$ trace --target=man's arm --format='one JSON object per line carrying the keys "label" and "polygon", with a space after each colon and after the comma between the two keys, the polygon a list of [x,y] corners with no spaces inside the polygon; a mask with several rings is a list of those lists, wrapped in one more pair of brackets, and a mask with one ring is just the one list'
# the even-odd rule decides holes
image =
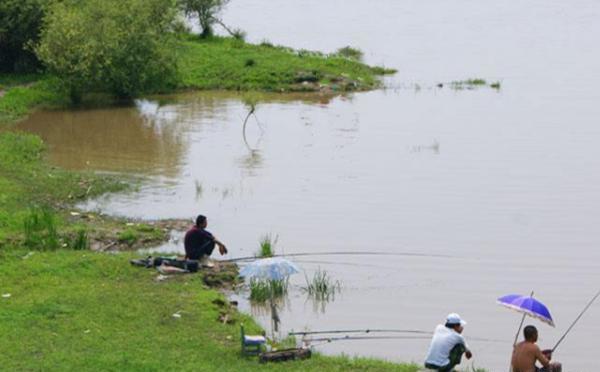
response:
{"label": "man's arm", "polygon": [[461,342],[465,348],[465,356],[467,359],[471,359],[472,355],[472,353],[469,346],[464,338],[464,336],[460,335]]}
{"label": "man's arm", "polygon": [[[548,357],[537,347],[536,354],[536,358],[544,367],[548,368],[550,365],[550,361]],[[549,356],[551,355],[550,353]]]}
{"label": "man's arm", "polygon": [[215,237],[213,236],[214,241],[217,246],[219,247],[219,251],[221,255],[227,254],[228,252],[228,251],[225,245],[221,242]]}

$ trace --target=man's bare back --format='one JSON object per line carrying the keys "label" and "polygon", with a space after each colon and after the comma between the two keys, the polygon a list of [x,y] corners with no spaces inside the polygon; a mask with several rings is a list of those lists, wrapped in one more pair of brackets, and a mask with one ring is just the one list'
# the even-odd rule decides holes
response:
{"label": "man's bare back", "polygon": [[549,361],[536,344],[528,341],[522,341],[515,346],[513,351],[512,360],[513,372],[536,372],[535,362],[538,361],[545,367],[549,367]]}

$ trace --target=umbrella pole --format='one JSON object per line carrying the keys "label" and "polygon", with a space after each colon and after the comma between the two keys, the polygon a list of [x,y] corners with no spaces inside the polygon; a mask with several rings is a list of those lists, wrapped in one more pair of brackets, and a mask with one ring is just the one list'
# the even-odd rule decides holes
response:
{"label": "umbrella pole", "polygon": [[[515,338],[513,344],[513,350],[515,346],[516,346],[520,332],[522,328],[525,318],[526,314],[524,313],[521,320],[520,324],[516,333]],[[512,359],[511,362],[509,364],[509,372],[512,372]],[[530,295],[530,297],[533,297],[534,294],[533,290]]]}
{"label": "umbrella pole", "polygon": [[526,314],[523,314],[521,321],[515,336],[513,344],[513,347],[516,346],[520,332],[522,328],[525,318]]}
{"label": "umbrella pole", "polygon": [[[519,327],[515,336],[514,342],[513,343],[513,347],[516,346],[520,332],[522,328],[525,318],[526,314],[524,313],[521,320]],[[530,295],[530,297],[533,297],[534,293],[533,290]]]}

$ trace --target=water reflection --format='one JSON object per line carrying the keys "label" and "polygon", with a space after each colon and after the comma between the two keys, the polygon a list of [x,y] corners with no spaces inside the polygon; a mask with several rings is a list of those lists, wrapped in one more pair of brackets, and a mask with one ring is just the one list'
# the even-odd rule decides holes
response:
{"label": "water reflection", "polygon": [[282,340],[285,336],[282,332],[280,325],[281,324],[280,311],[283,311],[290,306],[286,295],[282,297],[274,298],[270,299],[265,302],[258,302],[250,301],[251,314],[256,318],[268,318],[270,323],[268,329],[271,333],[270,338],[273,340]]}
{"label": "water reflection", "polygon": [[41,136],[50,149],[48,155],[50,162],[65,168],[78,170],[89,169],[105,171],[132,172],[138,174],[160,174],[174,178],[180,170],[182,156],[186,151],[188,144],[178,127],[171,124],[179,122],[179,113],[175,110],[161,108],[155,103],[148,101],[138,101],[135,107],[121,107],[68,111],[39,111],[17,125],[17,129],[35,133]]}

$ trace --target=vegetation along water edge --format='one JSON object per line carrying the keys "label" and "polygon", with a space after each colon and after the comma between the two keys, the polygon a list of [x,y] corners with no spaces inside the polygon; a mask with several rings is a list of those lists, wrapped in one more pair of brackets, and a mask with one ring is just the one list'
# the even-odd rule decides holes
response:
{"label": "vegetation along water edge", "polygon": [[[380,85],[378,76],[393,71],[365,65],[346,51],[329,55],[274,46],[269,43],[250,44],[237,37],[218,37],[209,33],[199,37],[177,27],[175,1],[108,0],[64,1],[27,0],[2,2],[3,37],[0,82],[0,273],[2,279],[0,304],[1,364],[8,370],[111,370],[301,370],[362,371],[366,370],[417,371],[416,365],[393,363],[365,358],[315,356],[310,360],[282,365],[258,365],[256,360],[239,357],[239,325],[243,322],[249,332],[260,332],[258,324],[229,305],[217,289],[226,280],[235,280],[235,275],[186,275],[158,282],[156,272],[132,267],[126,262],[138,254],[127,251],[163,242],[171,229],[183,229],[189,221],[134,221],[78,210],[76,203],[106,193],[136,188],[135,180],[117,176],[62,170],[44,161],[45,145],[37,135],[13,132],[10,125],[35,109],[107,104],[148,94],[200,89],[336,92],[374,89]],[[9,12],[18,12],[21,17],[17,24]],[[229,313],[226,322],[221,321],[223,312]],[[98,27],[83,27],[93,21]]]}

